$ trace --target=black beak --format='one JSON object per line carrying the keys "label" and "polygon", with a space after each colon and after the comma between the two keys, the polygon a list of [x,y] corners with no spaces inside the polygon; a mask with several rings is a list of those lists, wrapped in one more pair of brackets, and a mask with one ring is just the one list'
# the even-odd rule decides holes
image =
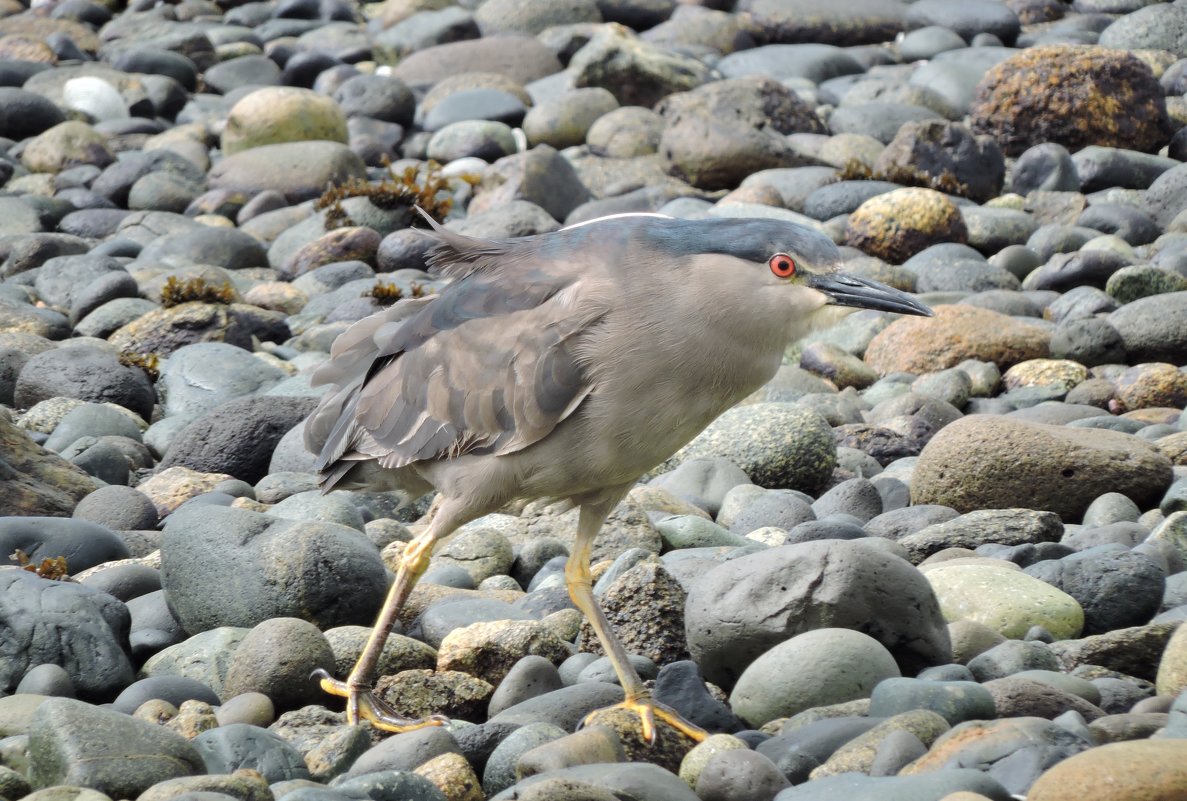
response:
{"label": "black beak", "polygon": [[847,306],[923,316],[933,316],[932,310],[908,294],[876,281],[846,273],[812,274],[806,284],[828,296],[831,305]]}

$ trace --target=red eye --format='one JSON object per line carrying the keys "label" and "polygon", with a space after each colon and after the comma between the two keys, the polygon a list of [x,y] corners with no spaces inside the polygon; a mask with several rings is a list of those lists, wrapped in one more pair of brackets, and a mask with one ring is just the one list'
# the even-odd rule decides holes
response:
{"label": "red eye", "polygon": [[782,278],[786,278],[795,274],[796,268],[795,262],[791,257],[786,254],[780,253],[771,257],[768,263],[772,273],[776,276]]}

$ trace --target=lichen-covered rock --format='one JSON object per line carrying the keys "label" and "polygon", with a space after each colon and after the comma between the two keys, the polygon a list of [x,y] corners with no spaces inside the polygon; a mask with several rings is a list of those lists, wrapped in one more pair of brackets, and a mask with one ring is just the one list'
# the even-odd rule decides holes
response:
{"label": "lichen-covered rock", "polygon": [[1030,47],[991,68],[976,89],[976,98],[970,110],[972,130],[993,136],[1007,155],[1015,156],[1041,142],[1058,142],[1073,151],[1088,145],[1111,146],[1153,152],[1169,139],[1170,131],[1162,88],[1149,67],[1136,56],[1123,51],[1068,45]]}
{"label": "lichen-covered rock", "polygon": [[223,342],[251,350],[251,331],[244,321],[226,305],[190,301],[173,307],[157,309],[145,314],[114,332],[109,338],[109,342],[122,351],[137,354],[155,353],[162,359],[184,346],[201,342]]}
{"label": "lichen-covered rock", "polygon": [[1084,624],[1084,612],[1076,600],[1067,594],[1018,570],[989,564],[941,564],[923,573],[936,594],[945,619],[951,622],[970,620],[983,625],[1006,637],[1021,638],[1033,626],[1041,626],[1059,639],[1078,637]]}
{"label": "lichen-covered rock", "polygon": [[867,200],[850,215],[845,231],[846,243],[867,253],[890,262],[900,263],[930,246],[943,242],[966,243],[968,236],[967,228],[957,206],[944,195],[931,189],[911,187],[891,191]]}
{"label": "lichen-covered rock", "polygon": [[[619,576],[602,595],[601,604],[614,630],[630,653],[643,655],[660,665],[687,658],[687,646],[684,629],[685,592],[677,581],[657,562],[643,561]],[[580,650],[592,653],[604,653],[596,637],[592,628],[586,620],[581,627]]]}
{"label": "lichen-covered rock", "polygon": [[1171,269],[1149,264],[1137,264],[1120,268],[1108,278],[1105,288],[1106,293],[1122,305],[1141,298],[1187,290],[1187,278]]}
{"label": "lichen-covered rock", "polygon": [[479,722],[484,720],[494,688],[489,682],[461,671],[436,671],[428,669],[404,670],[396,674],[382,676],[376,684],[376,693],[405,717],[424,718],[438,714],[454,719]]}
{"label": "lichen-covered rock", "polygon": [[1033,359],[1018,364],[1008,369],[1003,376],[1005,387],[1010,390],[1027,387],[1050,386],[1058,386],[1068,391],[1089,378],[1087,367],[1073,361],[1056,359]]}
{"label": "lichen-covered rock", "polygon": [[438,651],[438,671],[461,671],[496,685],[503,679],[518,660],[530,654],[540,655],[556,664],[569,656],[569,648],[546,624],[536,621],[503,620],[477,623],[453,631],[444,638]]}

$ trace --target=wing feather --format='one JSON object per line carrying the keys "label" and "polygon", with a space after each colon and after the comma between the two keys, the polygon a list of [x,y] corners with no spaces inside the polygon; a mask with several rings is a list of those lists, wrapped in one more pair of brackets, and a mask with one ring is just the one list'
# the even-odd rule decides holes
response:
{"label": "wing feather", "polygon": [[[488,242],[438,230],[434,267],[454,279],[439,295],[400,303],[351,327],[334,343],[330,359],[314,373],[313,382],[333,385],[306,425],[306,444],[319,455],[317,467],[327,488],[347,474],[341,463],[375,458],[382,467],[393,469],[424,460],[451,458],[470,452],[502,454],[520,450],[540,440],[577,409],[593,387],[578,357],[580,339],[596,327],[607,309],[582,293],[581,273],[569,266],[534,262],[529,247],[514,241]],[[491,258],[499,262],[499,270],[488,269]]]}

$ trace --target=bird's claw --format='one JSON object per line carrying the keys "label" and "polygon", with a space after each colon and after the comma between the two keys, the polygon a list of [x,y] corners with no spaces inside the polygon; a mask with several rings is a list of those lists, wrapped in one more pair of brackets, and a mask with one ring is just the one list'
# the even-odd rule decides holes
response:
{"label": "bird's claw", "polygon": [[322,669],[316,669],[311,676],[317,679],[322,690],[332,695],[346,699],[347,722],[352,725],[365,720],[377,729],[395,733],[400,733],[431,726],[440,726],[448,723],[450,719],[441,715],[432,715],[423,719],[407,718],[399,715],[394,708],[376,696],[370,688],[351,688],[349,683],[333,679],[328,672]]}
{"label": "bird's claw", "polygon": [[593,718],[605,710],[624,709],[639,717],[641,734],[644,741],[651,745],[655,745],[657,734],[656,720],[659,720],[679,732],[684,736],[698,743],[708,738],[709,732],[686,720],[674,710],[649,698],[628,698],[618,704],[593,711],[582,720],[580,727],[594,722]]}

